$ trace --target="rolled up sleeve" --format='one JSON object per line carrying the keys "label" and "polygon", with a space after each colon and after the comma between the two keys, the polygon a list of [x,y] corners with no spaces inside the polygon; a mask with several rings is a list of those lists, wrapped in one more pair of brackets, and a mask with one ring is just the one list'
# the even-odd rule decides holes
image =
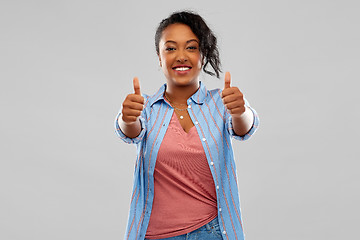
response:
{"label": "rolled up sleeve", "polygon": [[249,108],[253,113],[254,117],[252,126],[248,132],[245,135],[241,136],[237,135],[234,131],[232,121],[232,117],[230,113],[226,112],[225,117],[226,115],[226,127],[228,130],[231,136],[232,137],[237,140],[243,141],[248,139],[255,133],[258,128],[260,121],[257,112],[251,107],[250,106],[247,100],[245,98],[245,106]]}
{"label": "rolled up sleeve", "polygon": [[122,132],[118,123],[118,120],[121,115],[121,110],[117,115],[115,119],[115,132],[118,137],[125,142],[131,144],[138,144],[143,138],[146,132],[146,128],[145,119],[143,115],[142,114],[139,118],[141,125],[141,130],[140,134],[136,137],[134,138],[130,138],[127,136]]}

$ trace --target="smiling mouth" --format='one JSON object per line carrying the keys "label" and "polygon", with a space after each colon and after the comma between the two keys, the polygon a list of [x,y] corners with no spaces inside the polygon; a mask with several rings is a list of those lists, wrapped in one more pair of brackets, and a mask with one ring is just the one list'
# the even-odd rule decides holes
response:
{"label": "smiling mouth", "polygon": [[179,67],[181,66],[177,67],[174,67],[173,70],[181,72],[189,71],[191,68],[192,67],[184,66]]}

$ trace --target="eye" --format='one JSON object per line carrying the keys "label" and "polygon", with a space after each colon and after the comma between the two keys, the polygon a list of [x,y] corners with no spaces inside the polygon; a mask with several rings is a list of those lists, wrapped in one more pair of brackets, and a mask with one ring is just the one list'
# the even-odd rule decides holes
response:
{"label": "eye", "polygon": [[164,50],[169,51],[174,51],[176,49],[173,47],[168,47]]}
{"label": "eye", "polygon": [[193,50],[199,49],[195,46],[189,46],[188,49]]}

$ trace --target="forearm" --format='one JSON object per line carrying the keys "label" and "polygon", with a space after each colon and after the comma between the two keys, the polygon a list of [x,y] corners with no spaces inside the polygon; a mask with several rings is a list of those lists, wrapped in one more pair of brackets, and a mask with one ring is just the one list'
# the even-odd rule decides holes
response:
{"label": "forearm", "polygon": [[248,133],[251,128],[253,124],[254,119],[254,115],[251,109],[247,107],[245,107],[245,112],[240,115],[232,115],[232,123],[234,132],[239,136],[243,136],[247,133]]}
{"label": "forearm", "polygon": [[130,138],[134,138],[138,136],[140,134],[141,130],[141,124],[139,119],[138,118],[135,122],[129,123],[127,123],[123,121],[122,117],[121,115],[118,119],[118,123],[121,130],[126,136]]}

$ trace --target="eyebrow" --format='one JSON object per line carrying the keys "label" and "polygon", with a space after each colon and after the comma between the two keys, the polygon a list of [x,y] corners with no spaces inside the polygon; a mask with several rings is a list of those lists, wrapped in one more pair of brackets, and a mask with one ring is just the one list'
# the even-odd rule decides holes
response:
{"label": "eyebrow", "polygon": [[[185,42],[187,43],[187,44],[194,41],[198,43],[199,43],[199,41],[195,39],[191,39]],[[164,45],[168,43],[175,43],[175,44],[178,42],[171,40],[169,40],[165,42]]]}

